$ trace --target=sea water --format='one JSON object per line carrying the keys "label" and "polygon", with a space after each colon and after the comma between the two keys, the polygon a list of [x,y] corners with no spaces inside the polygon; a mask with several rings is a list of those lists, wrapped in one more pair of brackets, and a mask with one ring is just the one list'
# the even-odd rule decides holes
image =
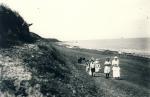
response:
{"label": "sea water", "polygon": [[67,44],[71,46],[71,47],[75,46],[77,47],[90,49],[103,50],[111,50],[121,52],[132,53],[137,55],[146,57],[150,57],[150,38],[133,38],[125,39],[121,38],[123,39],[105,39],[101,40],[103,39],[99,40],[86,40],[72,41],[68,41],[64,43]]}

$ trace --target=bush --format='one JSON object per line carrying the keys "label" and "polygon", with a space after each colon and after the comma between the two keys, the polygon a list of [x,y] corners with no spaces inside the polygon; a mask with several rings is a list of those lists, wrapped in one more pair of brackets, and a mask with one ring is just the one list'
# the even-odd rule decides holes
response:
{"label": "bush", "polygon": [[18,44],[26,42],[34,42],[35,40],[36,39],[32,37],[30,32],[29,29],[30,24],[29,24],[20,16],[18,12],[14,11],[13,11],[9,8],[3,5],[0,5],[0,46],[5,46]]}

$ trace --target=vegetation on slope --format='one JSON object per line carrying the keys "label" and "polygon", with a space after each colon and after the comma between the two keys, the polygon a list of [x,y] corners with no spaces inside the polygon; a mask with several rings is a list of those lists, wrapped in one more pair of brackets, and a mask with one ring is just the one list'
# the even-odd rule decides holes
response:
{"label": "vegetation on slope", "polygon": [[19,46],[7,49],[6,48],[4,53],[4,49],[1,49],[2,55],[3,57],[9,55],[10,58],[15,58],[16,56],[23,61],[22,64],[32,75],[32,78],[29,80],[20,80],[14,79],[10,77],[10,80],[3,80],[1,83],[1,89],[3,94],[6,95],[11,95],[12,97],[21,96],[32,97],[30,96],[43,97],[53,97],[51,96],[60,97],[81,97],[85,96],[92,97],[96,97],[97,93],[96,87],[94,81],[86,74],[85,69],[82,65],[77,65],[77,57],[74,56],[75,52],[67,50],[64,48],[59,47],[54,44],[50,42],[45,42],[42,41],[32,44],[32,48],[29,44],[27,44],[23,46]]}
{"label": "vegetation on slope", "polygon": [[3,5],[0,5],[0,43],[1,41],[0,45],[3,46],[5,46],[18,43],[19,42],[32,42],[34,41],[33,37],[31,37],[29,30],[30,23],[29,25],[20,15],[18,15],[20,14],[16,12],[11,10],[11,9]]}

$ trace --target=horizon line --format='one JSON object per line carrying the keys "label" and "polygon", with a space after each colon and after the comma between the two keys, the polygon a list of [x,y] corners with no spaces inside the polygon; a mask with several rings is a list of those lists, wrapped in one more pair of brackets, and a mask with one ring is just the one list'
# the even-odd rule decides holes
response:
{"label": "horizon line", "polygon": [[[105,38],[101,39],[103,38],[99,39],[101,38],[97,39],[85,39],[81,40],[83,39],[75,40],[60,40],[63,41],[81,41],[94,40],[109,40],[122,39],[139,39],[146,38],[150,38],[150,37],[122,37],[120,38]],[[56,39],[57,39],[57,38],[56,37]],[[58,38],[58,40],[59,40],[59,39]]]}

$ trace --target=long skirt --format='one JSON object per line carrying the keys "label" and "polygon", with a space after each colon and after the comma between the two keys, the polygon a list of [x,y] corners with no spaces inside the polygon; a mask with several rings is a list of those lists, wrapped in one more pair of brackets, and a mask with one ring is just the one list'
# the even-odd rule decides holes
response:
{"label": "long skirt", "polygon": [[92,75],[92,72],[90,68],[89,69],[89,73],[88,71],[89,75]]}
{"label": "long skirt", "polygon": [[100,71],[100,67],[96,67],[95,70],[95,72],[99,72]]}
{"label": "long skirt", "polygon": [[86,66],[86,72],[88,72],[90,68],[88,67],[90,66]]}
{"label": "long skirt", "polygon": [[110,73],[110,66],[105,66],[104,69],[104,73]]}
{"label": "long skirt", "polygon": [[113,72],[113,77],[120,77],[120,67],[114,67],[112,68]]}

